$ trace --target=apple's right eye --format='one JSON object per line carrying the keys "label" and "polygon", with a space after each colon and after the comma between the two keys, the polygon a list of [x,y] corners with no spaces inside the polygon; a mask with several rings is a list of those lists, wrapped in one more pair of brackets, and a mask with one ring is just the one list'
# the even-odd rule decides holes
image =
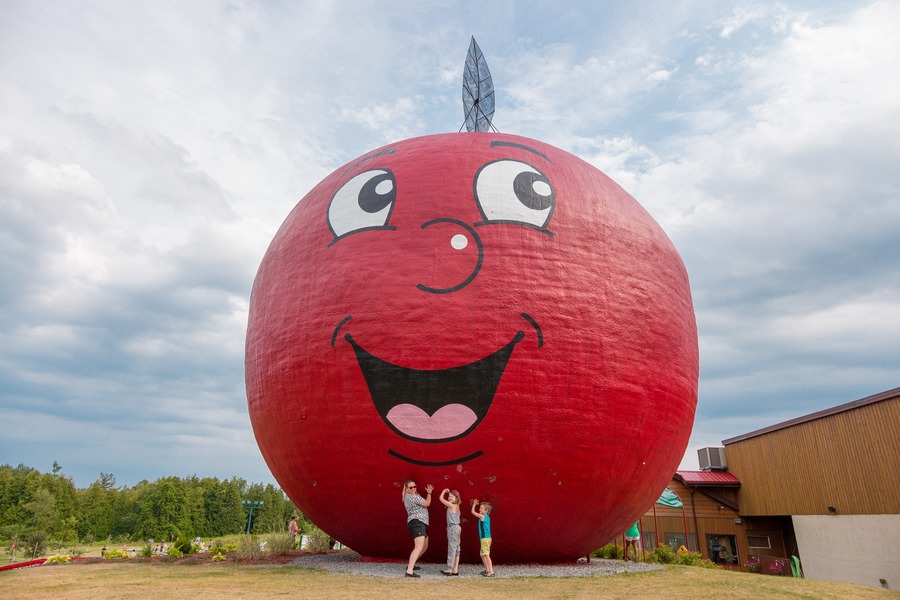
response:
{"label": "apple's right eye", "polygon": [[360,231],[387,227],[396,197],[396,182],[392,172],[385,169],[378,169],[364,172],[347,181],[334,195],[328,208],[328,225],[336,239]]}
{"label": "apple's right eye", "polygon": [[485,219],[483,223],[506,223],[522,225],[546,231],[556,205],[556,194],[548,177],[531,165],[515,160],[503,159],[488,163],[481,167],[475,177],[474,194],[480,210]]}

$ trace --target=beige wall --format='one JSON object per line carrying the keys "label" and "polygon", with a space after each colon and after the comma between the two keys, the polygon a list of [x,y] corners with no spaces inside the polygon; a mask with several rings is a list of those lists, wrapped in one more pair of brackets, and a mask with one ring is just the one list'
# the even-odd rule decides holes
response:
{"label": "beige wall", "polygon": [[851,583],[877,587],[882,587],[880,579],[886,580],[888,589],[900,590],[900,515],[794,515],[792,519],[804,573],[807,578]]}

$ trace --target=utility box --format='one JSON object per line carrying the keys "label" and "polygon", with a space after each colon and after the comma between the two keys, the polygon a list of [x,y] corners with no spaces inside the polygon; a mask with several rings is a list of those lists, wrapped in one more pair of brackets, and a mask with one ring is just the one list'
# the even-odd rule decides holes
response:
{"label": "utility box", "polygon": [[727,471],[727,461],[724,447],[707,447],[698,450],[699,461],[700,469],[706,471]]}

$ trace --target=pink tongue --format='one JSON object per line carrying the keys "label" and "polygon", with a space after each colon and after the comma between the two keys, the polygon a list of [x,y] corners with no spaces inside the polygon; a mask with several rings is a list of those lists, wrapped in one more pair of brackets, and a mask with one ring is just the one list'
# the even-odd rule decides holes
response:
{"label": "pink tongue", "polygon": [[402,404],[392,408],[387,415],[387,420],[398,430],[404,434],[414,438],[435,440],[454,437],[462,434],[472,426],[477,419],[476,414],[466,406],[459,404],[452,404],[442,407],[430,417],[421,409],[411,404]]}

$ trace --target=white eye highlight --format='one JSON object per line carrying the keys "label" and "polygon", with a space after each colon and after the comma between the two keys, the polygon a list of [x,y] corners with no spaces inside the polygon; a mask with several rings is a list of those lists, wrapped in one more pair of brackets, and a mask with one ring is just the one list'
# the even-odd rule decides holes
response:
{"label": "white eye highlight", "polygon": [[522,224],[544,230],[550,219],[556,203],[555,193],[547,176],[526,163],[513,160],[499,160],[485,165],[476,174],[474,192],[481,212],[487,222],[501,222]]}
{"label": "white eye highlight", "polygon": [[392,173],[384,169],[367,171],[355,176],[344,184],[334,195],[328,208],[328,224],[335,238],[363,230],[385,227],[389,221],[396,196],[396,182]]}

